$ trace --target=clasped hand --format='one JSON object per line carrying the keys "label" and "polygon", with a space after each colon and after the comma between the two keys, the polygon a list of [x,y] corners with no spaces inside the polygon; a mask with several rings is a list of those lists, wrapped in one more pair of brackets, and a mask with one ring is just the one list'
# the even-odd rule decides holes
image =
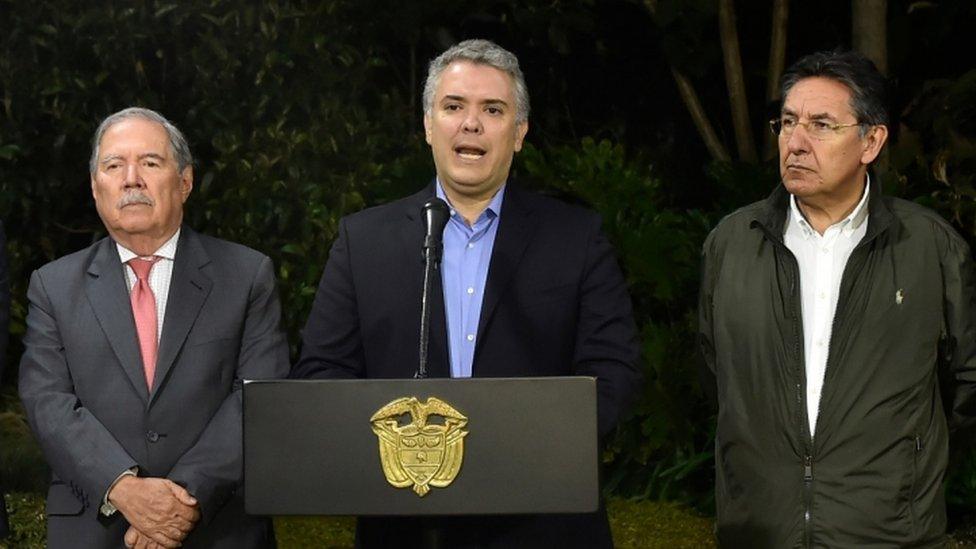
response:
{"label": "clasped hand", "polygon": [[141,478],[129,476],[120,479],[109,494],[109,500],[123,515],[131,525],[124,537],[125,546],[140,549],[149,549],[157,547],[177,548],[193,528],[200,517],[198,502],[182,487],[165,478]]}

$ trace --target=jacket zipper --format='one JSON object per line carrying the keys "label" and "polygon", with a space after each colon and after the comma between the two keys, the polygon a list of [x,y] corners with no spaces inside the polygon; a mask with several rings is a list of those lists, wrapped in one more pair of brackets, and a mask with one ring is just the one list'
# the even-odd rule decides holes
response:
{"label": "jacket zipper", "polygon": [[811,487],[813,479],[813,473],[812,469],[813,463],[813,457],[808,453],[804,458],[804,503],[805,507],[804,514],[804,538],[806,547],[812,547],[811,506],[812,508],[812,491]]}
{"label": "jacket zipper", "polygon": [[[812,547],[812,513],[813,451],[813,439],[809,429],[809,419],[807,411],[805,387],[803,383],[797,383],[797,399],[801,417],[800,428],[800,434],[805,450],[803,465],[804,507],[804,545],[808,548]],[[802,345],[803,331],[801,312],[795,304],[801,303],[799,282],[799,267],[795,256],[783,244],[793,261],[793,280],[791,296],[793,302],[794,344],[797,360],[800,366],[799,370],[803,380],[806,380],[804,349]]]}
{"label": "jacket zipper", "polygon": [[[805,512],[804,516],[805,530],[805,544],[807,548],[812,547],[812,488],[813,474],[812,470],[814,441],[813,434],[809,429],[809,414],[804,414],[807,422],[800,428],[806,438],[805,443],[807,453],[804,458]],[[837,329],[840,324],[842,312],[847,312],[842,307],[841,295],[838,295],[838,301],[831,324],[831,332],[828,344],[826,361],[824,371],[824,382],[821,388],[821,397],[818,402],[817,417],[820,417],[823,395],[826,388],[827,373],[831,371],[832,351],[835,347],[836,339],[834,335],[840,333]],[[849,272],[852,268],[852,260],[861,260],[854,255],[859,253],[874,237],[868,239],[866,234],[852,251],[847,260],[838,289],[839,294],[845,289],[845,281],[851,276]],[[802,409],[806,411],[805,393],[803,396]],[[790,253],[793,258],[796,272],[799,268],[794,256]],[[795,294],[793,299],[799,299]]]}
{"label": "jacket zipper", "polygon": [[[809,418],[807,412],[805,391],[802,383],[796,382],[796,395],[800,416],[800,437],[804,448],[803,465],[803,499],[804,547],[812,547],[812,493],[813,471],[813,440],[812,435],[809,431]],[[790,289],[791,313],[794,330],[794,355],[799,367],[797,373],[800,379],[805,379],[805,360],[803,354],[802,336],[803,328],[798,304],[800,303],[799,266],[795,256],[782,240],[778,239],[760,223],[760,227],[774,245],[792,261],[790,265]]]}
{"label": "jacket zipper", "polygon": [[[823,401],[822,395],[826,384],[827,372],[831,370],[830,365],[831,365],[832,351],[835,346],[835,334],[844,334],[836,329],[840,324],[841,314],[842,296],[838,294],[838,300],[831,326],[831,331],[827,349],[827,360],[825,364],[824,375],[824,382],[821,391],[821,398],[818,402],[818,419],[820,416],[821,408]],[[844,281],[849,278],[849,270],[856,253],[868,243],[866,234],[852,251],[847,260],[838,289],[839,294],[844,288]],[[811,436],[811,445],[812,443],[812,433]]]}

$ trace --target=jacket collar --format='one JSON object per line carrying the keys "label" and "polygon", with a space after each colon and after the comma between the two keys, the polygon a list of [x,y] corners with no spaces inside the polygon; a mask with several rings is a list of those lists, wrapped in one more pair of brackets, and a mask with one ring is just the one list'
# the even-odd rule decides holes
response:
{"label": "jacket collar", "polygon": [[[781,243],[783,242],[783,233],[790,204],[790,194],[780,182],[764,201],[754,215],[750,227],[761,227],[768,236]],[[894,217],[882,195],[880,178],[872,171],[870,178],[868,204],[868,227],[862,242],[868,242],[889,228]]]}

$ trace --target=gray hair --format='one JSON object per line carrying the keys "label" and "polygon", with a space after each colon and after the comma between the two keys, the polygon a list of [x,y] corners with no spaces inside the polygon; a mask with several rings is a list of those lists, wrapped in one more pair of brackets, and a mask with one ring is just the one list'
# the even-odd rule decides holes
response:
{"label": "gray hair", "polygon": [[108,116],[100,123],[93,137],[91,157],[89,163],[90,173],[95,174],[97,170],[100,144],[105,132],[114,125],[129,118],[139,118],[158,123],[164,128],[167,134],[171,149],[178,164],[178,169],[181,174],[186,167],[193,165],[193,159],[187,142],[182,132],[162,115],[155,111],[139,107],[130,107]]}
{"label": "gray hair", "polygon": [[865,136],[870,125],[888,125],[889,118],[885,103],[886,84],[884,78],[873,63],[861,53],[854,51],[824,51],[807,55],[796,62],[785,72],[781,80],[781,97],[785,98],[794,85],[803,79],[817,77],[827,78],[845,85],[851,92],[850,106],[859,124],[861,135]]}
{"label": "gray hair", "polygon": [[516,123],[525,123],[528,119],[530,106],[528,90],[516,56],[493,42],[481,39],[473,39],[460,42],[442,53],[430,62],[424,87],[422,100],[424,113],[429,115],[433,108],[435,91],[444,70],[453,63],[457,61],[468,61],[474,63],[493,67],[510,75],[514,83],[514,92],[516,104]]}

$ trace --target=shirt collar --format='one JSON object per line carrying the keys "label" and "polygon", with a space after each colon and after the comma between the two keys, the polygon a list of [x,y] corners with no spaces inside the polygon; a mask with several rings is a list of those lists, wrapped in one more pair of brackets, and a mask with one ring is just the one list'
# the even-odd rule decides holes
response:
{"label": "shirt collar", "polygon": [[[866,179],[862,196],[858,204],[852,212],[843,220],[830,227],[840,226],[842,234],[849,237],[867,220],[868,214],[868,201],[870,189],[870,174],[866,174]],[[815,232],[800,211],[795,196],[790,194],[790,212],[787,223],[791,221],[795,222],[800,228],[804,238],[808,238]]]}
{"label": "shirt collar", "polygon": [[[174,235],[169,239],[152,255],[170,260],[174,260],[181,228],[178,228]],[[120,259],[123,264],[139,256],[135,253],[116,242],[117,249]]]}
{"label": "shirt collar", "polygon": [[[493,197],[486,209],[475,222],[476,224],[487,216],[498,217],[500,216],[505,190],[507,183],[502,185]],[[456,219],[457,213],[443,189],[442,184],[438,177],[435,187],[437,197],[442,199],[449,205],[451,217]]]}

